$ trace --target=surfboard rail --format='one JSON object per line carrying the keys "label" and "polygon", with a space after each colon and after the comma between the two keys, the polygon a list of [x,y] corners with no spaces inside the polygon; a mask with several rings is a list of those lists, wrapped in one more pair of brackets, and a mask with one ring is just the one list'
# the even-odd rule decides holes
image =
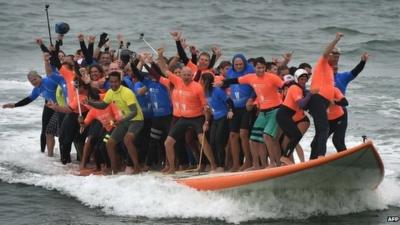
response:
{"label": "surfboard rail", "polygon": [[346,189],[374,189],[382,182],[384,175],[384,165],[379,155],[371,140],[367,142],[344,151],[328,155],[322,158],[287,166],[242,172],[213,174],[176,179],[175,181],[179,183],[193,188],[200,191],[213,191],[233,189],[247,189],[251,190],[260,189],[293,188]]}

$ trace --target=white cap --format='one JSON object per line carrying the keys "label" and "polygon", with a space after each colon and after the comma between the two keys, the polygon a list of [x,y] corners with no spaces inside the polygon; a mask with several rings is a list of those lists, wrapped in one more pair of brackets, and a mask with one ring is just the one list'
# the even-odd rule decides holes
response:
{"label": "white cap", "polygon": [[295,81],[295,79],[292,75],[288,74],[289,75],[285,75],[283,78],[285,84],[290,82]]}
{"label": "white cap", "polygon": [[295,82],[298,82],[298,78],[302,76],[303,75],[307,75],[305,76],[309,77],[308,72],[306,70],[302,69],[298,69],[295,71],[294,78]]}

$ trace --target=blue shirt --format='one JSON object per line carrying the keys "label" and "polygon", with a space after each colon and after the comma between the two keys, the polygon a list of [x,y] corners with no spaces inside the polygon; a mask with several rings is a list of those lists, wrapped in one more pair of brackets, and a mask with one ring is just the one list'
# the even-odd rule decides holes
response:
{"label": "blue shirt", "polygon": [[335,82],[335,86],[341,91],[344,96],[346,91],[346,90],[349,83],[355,78],[350,71],[347,72],[336,73],[335,77],[334,75]]}
{"label": "blue shirt", "polygon": [[134,92],[141,107],[143,114],[145,118],[151,118],[153,113],[152,110],[151,98],[150,97],[149,91],[148,91],[143,95],[139,95],[139,90],[143,87],[145,87],[142,82],[136,82],[134,85],[133,92]]}
{"label": "blue shirt", "polygon": [[56,94],[57,86],[60,85],[60,86],[65,88],[65,82],[64,77],[60,76],[58,72],[53,72],[52,74],[41,79],[41,83],[38,87],[34,87],[29,97],[31,100],[35,100],[38,96],[42,96],[45,100],[50,101],[57,102],[56,98]]}
{"label": "blue shirt", "polygon": [[[230,93],[230,98],[232,99],[235,108],[244,108],[246,105],[247,100],[252,97],[256,97],[254,91],[250,85],[244,84],[233,84],[229,86],[231,90]],[[233,57],[232,62],[232,66],[227,72],[227,79],[236,78],[243,76],[250,73],[254,73],[254,69],[252,65],[247,63],[247,61],[245,57],[241,54],[237,54]],[[241,58],[245,65],[244,64],[244,69],[241,71],[235,71],[233,67],[236,58]]]}
{"label": "blue shirt", "polygon": [[225,92],[220,88],[215,88],[215,86],[212,90],[212,91],[207,98],[208,103],[211,108],[212,113],[213,115],[213,119],[216,120],[220,119],[221,118],[226,117],[228,112],[228,108],[226,102],[228,98]]}
{"label": "blue shirt", "polygon": [[149,94],[150,96],[153,114],[154,117],[158,117],[167,116],[172,114],[172,105],[168,88],[159,82],[153,81],[149,79],[145,79],[143,82],[144,86],[145,84],[149,90]]}

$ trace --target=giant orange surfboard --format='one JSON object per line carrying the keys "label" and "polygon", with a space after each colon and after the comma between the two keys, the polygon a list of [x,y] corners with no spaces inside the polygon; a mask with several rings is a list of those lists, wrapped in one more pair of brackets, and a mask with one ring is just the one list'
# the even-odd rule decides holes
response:
{"label": "giant orange surfboard", "polygon": [[342,152],[332,154],[322,158],[288,166],[244,172],[229,173],[211,174],[181,178],[177,178],[176,182],[193,188],[202,191],[209,191],[230,190],[235,189],[239,190],[282,189],[330,189],[338,190],[345,189],[349,190],[374,189],[380,184],[384,176],[384,167],[380,157],[372,142],[368,142]]}

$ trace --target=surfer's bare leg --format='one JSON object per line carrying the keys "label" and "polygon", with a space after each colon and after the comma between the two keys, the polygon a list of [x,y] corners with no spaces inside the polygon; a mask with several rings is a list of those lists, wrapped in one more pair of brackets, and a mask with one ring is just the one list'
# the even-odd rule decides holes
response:
{"label": "surfer's bare leg", "polygon": [[204,141],[203,139],[202,141],[203,135],[201,132],[199,135],[198,133],[198,138],[202,143],[203,141],[203,147],[202,145],[205,154],[210,163],[211,169],[213,171],[217,169],[217,168],[213,152],[207,140],[208,139],[204,137]]}
{"label": "surfer's bare leg", "polygon": [[264,145],[258,142],[254,141],[251,140],[250,143],[251,147],[252,163],[252,167],[251,167],[246,170],[253,170],[260,169],[260,162],[259,151],[260,145]]}
{"label": "surfer's bare leg", "polygon": [[92,136],[88,136],[90,137],[87,137],[83,150],[83,153],[82,158],[80,164],[80,169],[85,168],[88,161],[89,161],[88,157],[89,158],[91,151],[92,147],[91,144],[92,140]]}
{"label": "surfer's bare leg", "polygon": [[243,164],[241,168],[239,169],[244,170],[248,168],[251,167],[252,163],[251,156],[250,144],[249,139],[249,130],[247,129],[240,129],[240,134],[241,144],[243,151],[245,159]]}
{"label": "surfer's bare leg", "polygon": [[169,136],[168,136],[165,142],[165,146],[167,159],[169,166],[168,170],[163,170],[163,172],[170,173],[174,173],[175,171],[175,152],[174,145],[176,142],[176,141],[173,137]]}
{"label": "surfer's bare leg", "polygon": [[140,166],[137,152],[136,148],[134,144],[135,138],[135,134],[128,132],[124,137],[124,143],[127,148],[129,155],[134,165],[133,172],[131,173],[139,173],[140,171]]}
{"label": "surfer's bare leg", "polygon": [[107,142],[107,152],[109,156],[111,165],[111,173],[115,174],[118,173],[117,159],[116,146],[117,144],[115,140],[114,140],[111,136]]}
{"label": "surfer's bare leg", "polygon": [[239,144],[239,133],[234,132],[230,132],[230,138],[229,136],[230,143],[230,147],[232,158],[233,165],[230,171],[233,172],[234,172],[238,171],[240,166],[239,161],[239,153],[240,149]]}
{"label": "surfer's bare leg", "polygon": [[266,134],[263,134],[263,137],[268,150],[268,152],[270,159],[270,163],[269,167],[275,167],[279,165],[280,159],[280,150],[278,141],[274,138]]}
{"label": "surfer's bare leg", "polygon": [[55,156],[54,155],[54,150],[55,142],[54,135],[50,134],[46,134],[46,143],[48,152],[48,156],[51,157]]}
{"label": "surfer's bare leg", "polygon": [[[304,135],[310,126],[310,122],[309,121],[305,121],[297,124],[297,126],[302,134],[304,137]],[[300,144],[299,143],[296,147],[296,152],[298,155],[301,162],[303,162],[305,161],[304,152]]]}

